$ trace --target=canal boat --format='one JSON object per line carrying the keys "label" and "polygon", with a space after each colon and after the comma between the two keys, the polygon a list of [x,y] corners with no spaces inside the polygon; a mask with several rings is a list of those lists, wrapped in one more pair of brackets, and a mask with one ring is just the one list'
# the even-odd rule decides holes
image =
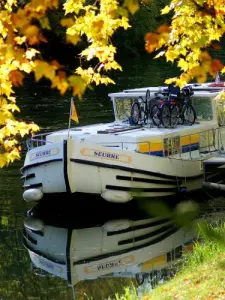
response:
{"label": "canal boat", "polygon": [[[74,225],[68,227],[61,224],[46,222],[41,217],[34,214],[25,217],[24,221],[23,244],[29,254],[32,263],[32,267],[35,272],[43,275],[56,276],[60,277],[67,281],[69,286],[73,287],[79,282],[85,280],[94,280],[98,278],[104,278],[129,277],[137,280],[139,284],[143,283],[143,279],[150,275],[152,271],[160,270],[174,265],[181,257],[183,253],[191,251],[196,239],[196,233],[193,228],[181,227],[176,226],[171,219],[167,218],[152,217],[137,219],[113,219],[100,223],[98,218],[91,226],[84,225],[82,227],[78,219],[74,218]],[[57,214],[56,219],[60,220]]]}
{"label": "canal boat", "polygon": [[219,153],[223,152],[225,139],[225,131],[223,119],[224,108],[217,96],[224,87],[224,83],[207,83],[203,84],[189,84],[193,92],[191,100],[196,116],[195,122],[191,125],[186,123],[172,127],[155,126],[150,119],[143,123],[134,124],[131,120],[131,109],[134,102],[141,98],[147,101],[155,100],[156,96],[163,92],[168,87],[149,87],[125,90],[107,95],[112,102],[114,117],[113,122],[70,127],[66,129],[48,133],[41,133],[31,137],[28,141],[28,148],[21,172],[24,190],[23,197],[26,201],[39,201],[46,194],[65,193],[69,194],[82,193],[101,195],[106,201],[124,203],[136,198],[154,198],[170,196],[185,192],[190,192],[201,188],[203,179],[203,162]]}

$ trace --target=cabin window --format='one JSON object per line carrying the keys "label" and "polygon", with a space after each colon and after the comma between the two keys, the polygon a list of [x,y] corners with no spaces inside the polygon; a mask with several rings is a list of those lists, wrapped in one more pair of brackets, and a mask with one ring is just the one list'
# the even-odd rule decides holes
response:
{"label": "cabin window", "polygon": [[176,136],[174,137],[165,138],[164,141],[164,155],[167,156],[174,155],[180,153],[180,137],[178,136]]}
{"label": "cabin window", "polygon": [[210,147],[212,146],[215,147],[215,131],[213,130],[206,130],[208,131],[201,132],[200,135],[200,149],[204,148],[208,148],[210,151]]}
{"label": "cabin window", "polygon": [[212,107],[211,98],[206,97],[202,97],[198,98],[193,97],[192,99],[192,103],[196,111],[197,119],[197,120],[202,121],[200,120],[207,121],[212,120],[213,118],[213,112]]}
{"label": "cabin window", "polygon": [[216,102],[216,110],[217,118],[219,126],[225,126],[225,102],[223,101],[220,101]]}
{"label": "cabin window", "polygon": [[122,121],[128,121],[129,118],[131,114],[131,107],[134,100],[135,99],[129,98],[116,98],[115,100],[116,110],[117,118]]}

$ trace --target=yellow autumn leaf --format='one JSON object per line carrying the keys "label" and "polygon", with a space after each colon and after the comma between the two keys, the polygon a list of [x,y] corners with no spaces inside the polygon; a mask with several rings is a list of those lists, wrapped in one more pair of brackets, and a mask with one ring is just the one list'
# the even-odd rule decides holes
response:
{"label": "yellow autumn leaf", "polygon": [[35,66],[34,69],[35,76],[35,80],[38,81],[43,77],[45,77],[51,80],[55,77],[57,67],[54,65],[52,65],[44,61],[39,60],[35,60],[37,61],[34,61]]}
{"label": "yellow autumn leaf", "polygon": [[70,27],[74,25],[74,19],[70,18],[64,18],[60,20],[60,24],[64,27]]}
{"label": "yellow autumn leaf", "polygon": [[45,17],[40,18],[39,20],[41,27],[41,28],[51,30],[51,28],[48,17],[45,16]]}
{"label": "yellow autumn leaf", "polygon": [[5,106],[7,110],[11,110],[12,112],[16,111],[20,112],[20,111],[19,107],[15,104],[6,104],[6,106]]}
{"label": "yellow autumn leaf", "polygon": [[170,6],[166,5],[161,11],[161,14],[168,14],[169,13],[171,9]]}
{"label": "yellow autumn leaf", "polygon": [[2,168],[6,165],[7,161],[7,158],[5,154],[0,153],[0,168]]}
{"label": "yellow autumn leaf", "polygon": [[68,43],[72,43],[70,44],[76,45],[81,39],[79,35],[72,35],[66,34],[66,42]]}
{"label": "yellow autumn leaf", "polygon": [[18,36],[14,38],[14,39],[18,45],[22,45],[26,40],[26,36],[21,36],[23,37]]}
{"label": "yellow autumn leaf", "polygon": [[31,25],[27,28],[26,28],[25,32],[24,32],[26,36],[26,38],[29,44],[32,45],[37,44],[39,41],[39,33],[40,31],[38,27],[34,25]]}
{"label": "yellow autumn leaf", "polygon": [[20,70],[25,71],[23,72],[30,73],[33,69],[33,64],[30,62],[26,63],[22,63],[20,67]]}
{"label": "yellow autumn leaf", "polygon": [[73,90],[73,95],[77,95],[80,100],[82,96],[82,95],[84,92],[87,86],[86,82],[79,76],[75,75],[72,75],[68,77],[68,79],[69,83]]}
{"label": "yellow autumn leaf", "polygon": [[127,7],[128,11],[132,14],[135,14],[140,8],[138,0],[124,0],[124,7]]}
{"label": "yellow autumn leaf", "polygon": [[174,50],[167,50],[166,55],[166,57],[167,61],[171,61],[172,62],[179,56],[179,52]]}
{"label": "yellow autumn leaf", "polygon": [[68,89],[70,85],[69,84],[63,77],[63,80],[60,76],[56,76],[52,79],[52,83],[51,87],[54,88],[58,89],[61,95],[64,95],[65,93]]}
{"label": "yellow autumn leaf", "polygon": [[29,48],[25,53],[26,58],[30,60],[35,57],[37,53],[38,54],[41,52],[33,48]]}

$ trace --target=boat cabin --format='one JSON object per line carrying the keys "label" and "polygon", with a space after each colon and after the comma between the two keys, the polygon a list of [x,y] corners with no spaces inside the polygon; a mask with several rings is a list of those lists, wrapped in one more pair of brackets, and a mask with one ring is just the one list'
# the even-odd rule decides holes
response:
{"label": "boat cabin", "polygon": [[[174,128],[166,128],[154,126],[150,120],[145,124],[141,124],[142,131],[137,131],[136,135],[138,143],[138,150],[136,151],[152,155],[163,156],[172,156],[177,155],[183,158],[198,158],[203,154],[216,151],[222,147],[225,136],[223,130],[220,128],[224,126],[224,108],[223,103],[219,102],[216,98],[220,90],[217,88],[200,88],[198,87],[193,89],[194,93],[191,97],[191,101],[196,113],[196,122],[192,125],[178,125]],[[131,106],[140,96],[146,101],[146,93],[147,89],[150,89],[150,101],[155,98],[156,93],[161,92],[164,87],[152,88],[146,88],[128,90],[121,92],[108,94],[113,104],[115,122],[122,124],[129,124],[129,120],[131,116]],[[135,131],[130,131],[131,134],[135,135]]]}
{"label": "boat cabin", "polygon": [[[198,159],[212,152],[220,150],[224,148],[225,141],[224,112],[224,104],[215,99],[221,89],[215,87],[201,86],[193,87],[194,94],[191,97],[191,101],[196,113],[196,122],[192,125],[178,125],[173,128],[160,126],[161,127],[154,126],[149,119],[145,124],[132,125],[129,120],[131,113],[131,105],[140,97],[146,100],[146,90],[150,89],[150,101],[155,98],[155,93],[161,92],[164,87],[153,87],[129,90],[125,90],[121,92],[111,93],[108,95],[113,104],[114,116],[114,121],[107,123],[92,124],[85,126],[76,126],[72,128],[54,132],[43,135],[37,135],[31,139],[31,144],[30,148],[40,145],[39,141],[44,139],[48,143],[55,143],[60,142],[68,138],[78,140],[90,144],[97,144],[111,149],[133,151],[145,154],[165,157],[170,156],[185,159]],[[102,152],[98,155],[107,155]]]}

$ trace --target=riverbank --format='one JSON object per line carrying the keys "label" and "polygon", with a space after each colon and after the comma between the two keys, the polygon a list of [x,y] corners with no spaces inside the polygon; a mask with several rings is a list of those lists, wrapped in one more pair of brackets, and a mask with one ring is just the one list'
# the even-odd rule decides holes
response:
{"label": "riverbank", "polygon": [[218,299],[225,299],[225,222],[215,225],[208,225],[206,222],[200,225],[200,238],[193,248],[193,252],[188,254],[184,258],[184,262],[180,271],[178,271],[175,277],[165,283],[161,284],[148,293],[140,297],[137,292],[126,292],[126,296],[122,296],[119,300],[134,300],[138,299],[147,300],[165,300],[180,299],[184,300],[195,299],[201,300]]}

